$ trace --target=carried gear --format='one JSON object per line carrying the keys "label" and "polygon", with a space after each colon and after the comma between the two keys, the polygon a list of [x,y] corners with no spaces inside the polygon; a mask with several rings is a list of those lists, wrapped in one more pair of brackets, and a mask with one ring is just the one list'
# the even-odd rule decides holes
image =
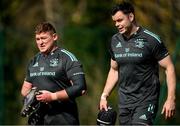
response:
{"label": "carried gear", "polygon": [[117,116],[117,112],[110,107],[109,106],[107,111],[105,110],[104,109],[99,111],[97,119],[97,125],[115,125]]}
{"label": "carried gear", "polygon": [[43,103],[39,101],[37,101],[36,96],[37,95],[41,93],[37,88],[38,87],[33,87],[24,99],[24,101],[23,99],[24,103],[23,107],[21,111],[21,116],[24,117],[28,117],[28,124],[33,125],[41,124],[43,123],[42,120],[43,122],[44,112],[42,111],[42,107],[43,108],[45,103]]}

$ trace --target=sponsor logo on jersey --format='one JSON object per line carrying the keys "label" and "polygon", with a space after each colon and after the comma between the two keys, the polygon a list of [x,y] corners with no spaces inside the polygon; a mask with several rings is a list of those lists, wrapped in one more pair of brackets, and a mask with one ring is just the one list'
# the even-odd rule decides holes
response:
{"label": "sponsor logo on jersey", "polygon": [[155,105],[151,104],[149,104],[148,111],[149,112],[154,113],[154,111]]}
{"label": "sponsor logo on jersey", "polygon": [[56,72],[47,71],[46,72],[44,67],[43,67],[39,67],[39,72],[30,72],[30,77],[39,76],[55,76]]}
{"label": "sponsor logo on jersey", "polygon": [[30,77],[39,76],[55,76],[55,72],[32,72],[34,73],[30,73]]}
{"label": "sponsor logo on jersey", "polygon": [[119,42],[116,46],[116,48],[122,47],[121,42]]}
{"label": "sponsor logo on jersey", "polygon": [[144,114],[140,116],[139,119],[146,120],[147,120],[147,118],[145,114]]}
{"label": "sponsor logo on jersey", "polygon": [[142,57],[143,56],[142,53],[122,53],[120,54],[114,54],[115,58],[129,57]]}
{"label": "sponsor logo on jersey", "polygon": [[31,67],[38,67],[38,62],[37,62]]}
{"label": "sponsor logo on jersey", "polygon": [[115,53],[114,56],[116,58],[129,57],[143,57],[143,54],[141,53],[130,52],[130,48],[125,48],[124,52],[125,50],[125,53]]}
{"label": "sponsor logo on jersey", "polygon": [[52,59],[50,60],[50,64],[49,65],[53,67],[59,66],[58,65],[59,62],[57,58],[54,59]]}
{"label": "sponsor logo on jersey", "polygon": [[44,67],[40,67],[40,71],[44,71]]}
{"label": "sponsor logo on jersey", "polygon": [[126,53],[130,51],[130,48],[125,48],[125,51]]}

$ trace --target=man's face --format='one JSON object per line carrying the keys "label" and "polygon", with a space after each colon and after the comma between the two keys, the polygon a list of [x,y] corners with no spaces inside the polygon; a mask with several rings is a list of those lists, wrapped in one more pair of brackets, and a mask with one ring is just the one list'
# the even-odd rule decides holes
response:
{"label": "man's face", "polygon": [[55,42],[57,39],[58,38],[56,34],[54,32],[54,34],[50,32],[43,32],[35,35],[36,43],[38,48],[41,53],[48,54],[53,48],[55,44]]}
{"label": "man's face", "polygon": [[132,19],[132,13],[131,15],[129,14],[125,14],[121,11],[116,12],[112,17],[113,22],[114,20],[115,25],[118,29],[121,34],[128,34],[130,30],[134,16]]}

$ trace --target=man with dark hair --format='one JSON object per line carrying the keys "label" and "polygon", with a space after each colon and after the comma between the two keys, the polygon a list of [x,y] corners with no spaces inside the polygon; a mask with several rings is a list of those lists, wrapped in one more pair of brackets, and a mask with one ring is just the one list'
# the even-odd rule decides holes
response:
{"label": "man with dark hair", "polygon": [[38,87],[40,94],[36,95],[36,99],[41,102],[46,103],[48,107],[48,109],[43,110],[44,116],[42,121],[42,125],[79,125],[78,112],[77,105],[75,101],[75,98],[80,96],[84,94],[86,90],[86,86],[85,77],[83,70],[82,65],[74,55],[70,52],[62,48],[58,47],[56,41],[58,40],[58,36],[54,27],[50,23],[46,22],[41,22],[43,23],[38,24],[35,30],[35,37],[37,46],[40,52],[30,61],[27,70],[26,77],[22,86],[21,92],[22,96],[26,96],[30,90],[34,87]]}
{"label": "man with dark hair", "polygon": [[129,2],[123,2],[115,6],[112,10],[112,19],[119,32],[113,36],[111,41],[109,50],[111,57],[111,63],[110,68],[105,86],[103,92],[101,96],[100,105],[100,110],[104,109],[107,110],[107,98],[117,83],[119,87],[118,89],[119,101],[119,123],[123,125],[149,125],[153,124],[158,108],[158,103],[160,90],[159,71],[159,65],[165,69],[168,90],[167,97],[162,110],[162,114],[164,114],[166,119],[172,117],[175,113],[175,92],[176,86],[175,69],[169,54],[167,50],[159,36],[140,26],[136,22],[135,17],[134,8]]}

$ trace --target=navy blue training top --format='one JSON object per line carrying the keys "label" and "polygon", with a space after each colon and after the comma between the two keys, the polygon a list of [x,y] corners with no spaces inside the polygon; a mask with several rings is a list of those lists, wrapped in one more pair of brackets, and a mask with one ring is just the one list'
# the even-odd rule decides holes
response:
{"label": "navy blue training top", "polygon": [[110,49],[109,49],[111,57],[114,60],[118,63],[119,71],[119,82],[118,80],[119,86],[118,93],[120,97],[119,101],[119,107],[123,108],[132,106],[137,105],[141,103],[155,101],[153,102],[158,102],[158,100],[160,89],[158,60],[159,61],[164,58],[169,54],[167,50],[159,37],[155,34],[141,27],[140,27],[136,33],[135,33],[128,39],[119,33],[115,34],[112,38],[110,45]]}
{"label": "navy blue training top", "polygon": [[[62,48],[58,48],[46,56],[41,53],[38,53],[30,62],[27,68],[26,79],[25,78],[26,81],[31,83],[36,87],[41,90],[47,90],[53,92],[59,91],[64,89],[68,91],[69,88],[72,88],[73,84],[72,86],[71,80],[75,80],[84,78],[84,74],[83,70],[82,65],[74,55],[70,52]],[[51,104],[56,107],[51,107],[53,108],[55,112],[62,111],[68,111],[73,114],[77,113],[77,105],[74,98],[61,102],[55,101],[51,103]],[[86,87],[85,83],[84,82],[84,87]]]}

